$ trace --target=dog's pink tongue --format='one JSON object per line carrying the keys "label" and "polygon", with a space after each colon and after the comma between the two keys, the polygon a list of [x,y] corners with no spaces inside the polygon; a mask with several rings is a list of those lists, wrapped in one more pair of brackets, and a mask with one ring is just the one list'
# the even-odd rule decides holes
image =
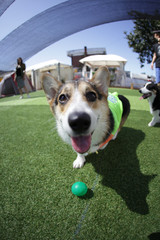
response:
{"label": "dog's pink tongue", "polygon": [[138,99],[142,100],[143,98],[143,96],[142,96]]}
{"label": "dog's pink tongue", "polygon": [[72,145],[76,152],[83,153],[87,152],[89,150],[91,143],[91,135],[87,136],[85,136],[73,137],[71,138],[72,142]]}

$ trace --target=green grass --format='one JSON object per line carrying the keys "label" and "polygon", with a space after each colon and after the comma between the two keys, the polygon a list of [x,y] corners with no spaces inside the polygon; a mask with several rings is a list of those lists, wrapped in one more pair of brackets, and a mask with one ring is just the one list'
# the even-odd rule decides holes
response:
{"label": "green grass", "polygon": [[[150,128],[147,126],[152,117],[149,112],[149,106],[147,101],[139,101],[140,96],[137,90],[119,89],[110,89],[111,92],[117,90],[120,94],[124,94],[130,100],[131,106],[131,113],[124,127],[115,141],[111,141],[106,149],[96,154],[88,155],[87,162],[82,169],[73,169],[72,164],[76,156],[71,147],[63,143],[56,132],[55,123],[46,100],[42,91],[31,93],[31,98],[27,99],[19,100],[19,96],[0,99],[0,193],[0,240],[72,240],[72,239],[83,240],[147,240],[149,235],[153,233],[160,232],[160,192],[159,188],[160,178],[160,153],[159,149],[160,131],[160,125]],[[86,196],[82,198],[78,198],[71,193],[71,185],[77,181],[82,181],[86,183],[89,189]]]}

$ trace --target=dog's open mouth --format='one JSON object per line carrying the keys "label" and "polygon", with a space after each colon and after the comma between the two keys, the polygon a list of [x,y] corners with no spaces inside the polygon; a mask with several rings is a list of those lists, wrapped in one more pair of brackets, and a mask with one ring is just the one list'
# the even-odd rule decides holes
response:
{"label": "dog's open mouth", "polygon": [[81,153],[81,154],[87,152],[89,150],[91,143],[91,135],[87,135],[89,136],[84,136],[72,137],[71,139],[72,145],[76,152]]}
{"label": "dog's open mouth", "polygon": [[151,93],[145,93],[147,94],[143,94],[140,98],[141,99],[145,99],[151,96],[153,94]]}

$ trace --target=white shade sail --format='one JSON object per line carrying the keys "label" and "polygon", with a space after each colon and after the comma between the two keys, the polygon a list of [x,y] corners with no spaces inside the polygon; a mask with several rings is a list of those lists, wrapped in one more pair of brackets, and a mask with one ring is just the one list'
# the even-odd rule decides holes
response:
{"label": "white shade sail", "polygon": [[62,67],[68,67],[69,65],[62,63],[59,61],[55,59],[53,59],[48,61],[43,62],[30,66],[26,68],[26,71],[37,70],[43,68],[48,68],[52,66],[52,67],[55,66],[55,69],[59,63],[61,66]]}
{"label": "white shade sail", "polygon": [[95,55],[86,57],[80,60],[81,63],[86,65],[92,68],[95,67],[93,68],[97,67],[102,66],[114,67],[118,67],[122,64],[124,65],[127,61],[126,59],[116,55],[110,54],[106,55]]}

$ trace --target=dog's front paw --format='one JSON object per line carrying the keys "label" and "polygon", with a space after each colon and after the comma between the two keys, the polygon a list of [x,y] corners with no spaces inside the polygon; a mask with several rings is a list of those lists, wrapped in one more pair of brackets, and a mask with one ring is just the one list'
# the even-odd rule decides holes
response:
{"label": "dog's front paw", "polygon": [[73,168],[82,168],[84,165],[85,161],[85,157],[82,155],[78,155],[76,159],[73,163]]}
{"label": "dog's front paw", "polygon": [[151,127],[155,125],[155,122],[151,121],[152,122],[149,122],[148,126]]}

